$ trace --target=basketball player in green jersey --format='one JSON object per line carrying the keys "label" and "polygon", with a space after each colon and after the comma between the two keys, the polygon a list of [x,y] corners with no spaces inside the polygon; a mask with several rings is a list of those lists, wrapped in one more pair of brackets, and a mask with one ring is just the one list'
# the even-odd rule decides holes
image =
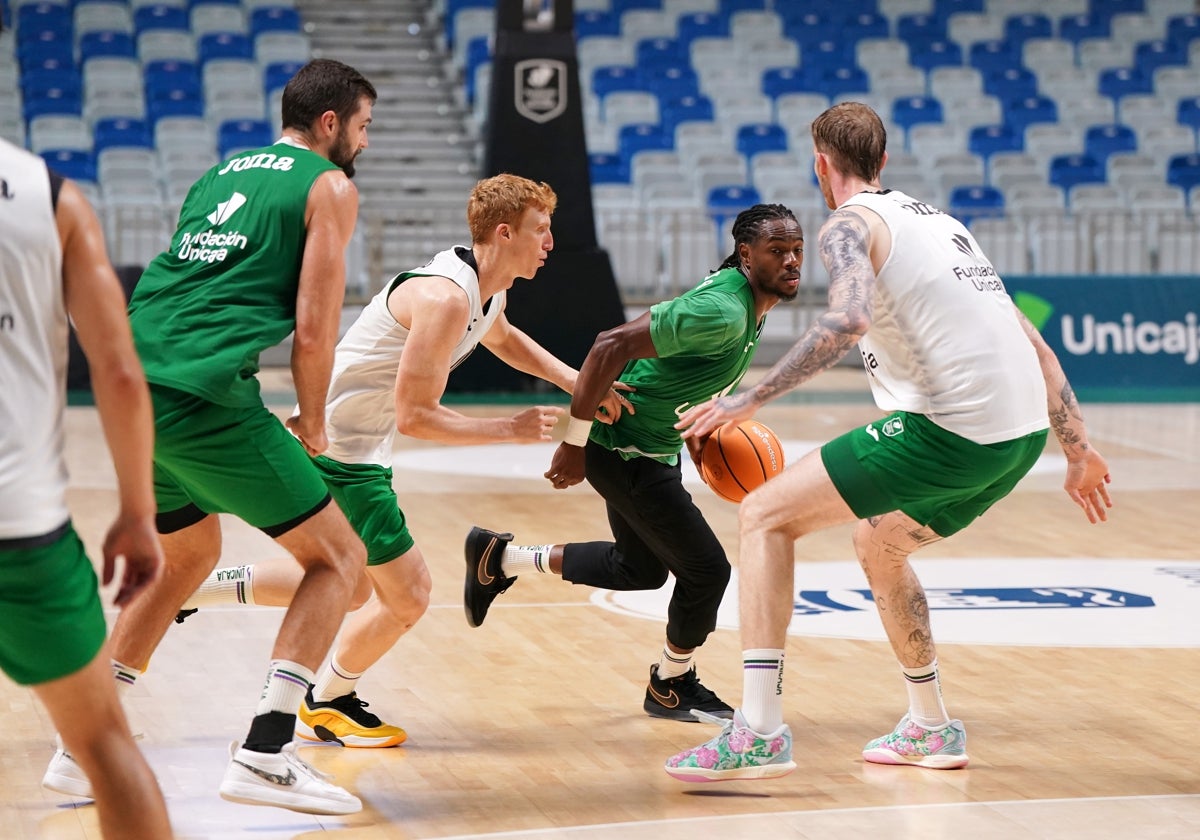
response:
{"label": "basketball player in green jersey", "polygon": [[[732,229],[736,248],[716,272],[680,297],[654,305],[640,318],[598,335],[582,366],[571,404],[569,427],[545,476],[560,490],[587,480],[605,500],[614,541],[524,546],[508,545],[514,537],[475,527],[466,541],[465,609],[471,626],[481,624],[493,599],[523,573],[546,572],[560,575],[567,581],[613,590],[644,590],[661,588],[671,572],[676,580],[669,605],[665,644],[659,662],[651,667],[643,708],[651,716],[694,722],[693,710],[728,716],[733,710],[697,679],[692,654],[715,628],[718,609],[731,574],[724,549],[682,483],[680,453],[684,442],[675,426],[680,412],[736,387],[751,364],[766,314],[777,304],[797,296],[803,259],[803,232],[791,211],[780,205],[756,205],[738,214]],[[614,379],[629,385],[632,409],[610,426],[590,420]],[[691,441],[688,453],[697,461],[703,443]]]}
{"label": "basketball player in green jersey", "polygon": [[[158,526],[165,554],[164,574],[137,603],[121,613],[112,634],[114,665],[118,685],[128,687],[142,670],[184,601],[215,566],[221,551],[220,512],[233,513],[275,539],[304,567],[304,577],[279,630],[261,697],[244,743],[234,745],[220,793],[227,800],[339,815],[361,810],[359,798],[330,783],[297,756],[292,741],[298,707],[333,640],[366,559],[365,550],[308,457],[326,449],[325,404],[339,327],[345,280],[344,253],[357,219],[358,195],[350,179],[355,158],[365,147],[376,90],[358,71],[333,60],[313,60],[300,69],[285,87],[282,99],[283,137],[272,146],[242,153],[210,169],[190,190],[169,249],[151,262],[136,287],[129,307],[133,334],[151,386],[156,431],[154,476]],[[291,367],[300,409],[286,429],[262,403],[256,376],[259,354],[295,330]],[[60,750],[50,768],[58,777],[82,774]]]}

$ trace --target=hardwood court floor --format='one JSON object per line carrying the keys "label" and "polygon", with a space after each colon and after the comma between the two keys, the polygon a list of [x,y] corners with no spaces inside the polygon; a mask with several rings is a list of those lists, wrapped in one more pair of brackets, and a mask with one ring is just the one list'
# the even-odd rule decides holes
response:
{"label": "hardwood court floor", "polygon": [[[459,449],[402,442],[395,486],[435,578],[428,615],[359,684],[372,709],[409,731],[405,746],[379,751],[308,747],[303,755],[364,799],[364,811],[342,819],[224,803],[216,794],[231,740],[245,735],[281,612],[265,608],[207,609],[171,631],[127,704],[182,838],[605,838],[959,838],[1200,838],[1200,774],[1195,746],[1200,718],[1200,561],[1193,525],[1200,510],[1200,405],[1086,405],[1093,440],[1110,461],[1116,505],[1108,525],[1091,527],[1060,490],[1061,465],[1052,457],[971,529],[924,552],[915,565],[930,590],[949,711],[966,722],[972,761],[967,770],[943,772],[866,765],[858,754],[864,742],[889,730],[904,710],[904,689],[873,612],[851,609],[864,583],[849,548],[848,526],[813,536],[798,544],[796,589],[841,605],[822,614],[797,615],[789,642],[785,714],[794,731],[798,771],[778,781],[703,786],[676,782],[660,770],[665,757],[710,737],[715,728],[648,718],[641,709],[646,676],[662,645],[664,595],[613,596],[545,577],[521,580],[496,603],[483,628],[469,629],[461,611],[462,539],[472,523],[513,531],[520,543],[600,539],[608,535],[602,504],[587,486],[555,493],[541,477],[553,447]],[[94,810],[42,789],[38,783],[53,748],[53,729],[28,692],[0,680],[0,838],[98,838]],[[878,417],[859,374],[838,371],[760,416],[784,439],[789,458],[845,429]],[[113,481],[93,409],[69,410],[71,500],[78,527],[94,556],[114,505]],[[733,626],[722,626],[699,653],[703,681],[735,705],[740,699],[740,644]],[[229,519],[223,566],[274,555],[267,538]],[[737,561],[736,509],[697,485],[692,491]],[[1121,593],[1153,593],[1152,609]]]}

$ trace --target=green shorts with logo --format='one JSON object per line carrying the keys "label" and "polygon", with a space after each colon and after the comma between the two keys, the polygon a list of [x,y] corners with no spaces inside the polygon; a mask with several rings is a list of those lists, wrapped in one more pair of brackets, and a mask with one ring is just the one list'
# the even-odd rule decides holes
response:
{"label": "green shorts with logo", "polygon": [[35,539],[0,541],[0,658],[0,668],[19,685],[37,685],[74,673],[92,661],[103,645],[107,631],[94,568],[70,522],[49,534]]}
{"label": "green shorts with logo", "polygon": [[220,406],[193,394],[158,385],[150,385],[156,428],[154,478],[160,532],[167,533],[185,528],[212,513],[231,513],[275,538],[287,532],[321,510],[330,500],[330,494],[307,452],[279,420],[262,404],[250,407]]}
{"label": "green shorts with logo", "polygon": [[409,532],[392,485],[393,470],[372,464],[347,464],[319,455],[314,461],[329,491],[366,547],[368,554],[367,565],[380,565],[401,556],[414,546],[414,541]]}
{"label": "green shorts with logo", "polygon": [[965,527],[1013,489],[1019,480],[1030,470],[1045,448],[1047,430],[1042,430],[1011,441],[985,445],[976,443],[946,430],[919,414],[898,412],[833,439],[821,449],[821,457],[832,482],[855,515],[863,519],[898,510],[945,538]]}

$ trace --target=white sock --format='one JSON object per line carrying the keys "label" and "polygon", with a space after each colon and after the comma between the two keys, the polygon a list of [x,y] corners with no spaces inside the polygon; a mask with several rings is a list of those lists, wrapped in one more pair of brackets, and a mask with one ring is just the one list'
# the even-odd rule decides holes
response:
{"label": "white sock", "polygon": [[134,668],[130,668],[114,659],[111,662],[112,672],[116,686],[119,699],[124,699],[130,689],[132,688],[141,672]]}
{"label": "white sock", "polygon": [[292,715],[296,714],[314,677],[313,672],[298,663],[285,660],[271,660],[266,680],[255,714],[262,715],[272,712],[280,712]]}
{"label": "white sock", "polygon": [[949,717],[943,703],[936,658],[931,664],[917,668],[902,668],[909,700],[909,712],[911,720],[928,729],[939,729],[949,722]]}
{"label": "white sock", "polygon": [[501,571],[507,577],[513,577],[526,572],[530,573],[535,572],[550,573],[549,562],[553,544],[541,545],[525,545],[519,546],[510,544],[506,548],[501,561]]}
{"label": "white sock", "polygon": [[657,671],[658,679],[668,679],[685,674],[692,667],[693,653],[682,654],[672,651],[668,646],[664,645]]}
{"label": "white sock", "polygon": [[784,664],[784,649],[748,649],[743,651],[743,701],[741,711],[748,727],[759,734],[772,734],[783,725],[782,703],[782,684]]}
{"label": "white sock", "polygon": [[243,565],[214,570],[186,602],[182,605],[182,609],[191,609],[202,608],[220,604],[254,604],[252,583],[253,565]]}
{"label": "white sock", "polygon": [[354,673],[345,668],[338,662],[335,654],[321,671],[312,691],[314,700],[320,702],[327,702],[355,691],[356,683],[361,677],[363,673]]}

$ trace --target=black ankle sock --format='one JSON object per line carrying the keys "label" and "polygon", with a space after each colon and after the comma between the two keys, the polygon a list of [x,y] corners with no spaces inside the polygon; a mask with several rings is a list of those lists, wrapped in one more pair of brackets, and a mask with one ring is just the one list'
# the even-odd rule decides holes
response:
{"label": "black ankle sock", "polygon": [[258,715],[253,720],[248,734],[242,746],[248,750],[265,753],[279,753],[283,747],[293,739],[297,715],[274,711]]}

